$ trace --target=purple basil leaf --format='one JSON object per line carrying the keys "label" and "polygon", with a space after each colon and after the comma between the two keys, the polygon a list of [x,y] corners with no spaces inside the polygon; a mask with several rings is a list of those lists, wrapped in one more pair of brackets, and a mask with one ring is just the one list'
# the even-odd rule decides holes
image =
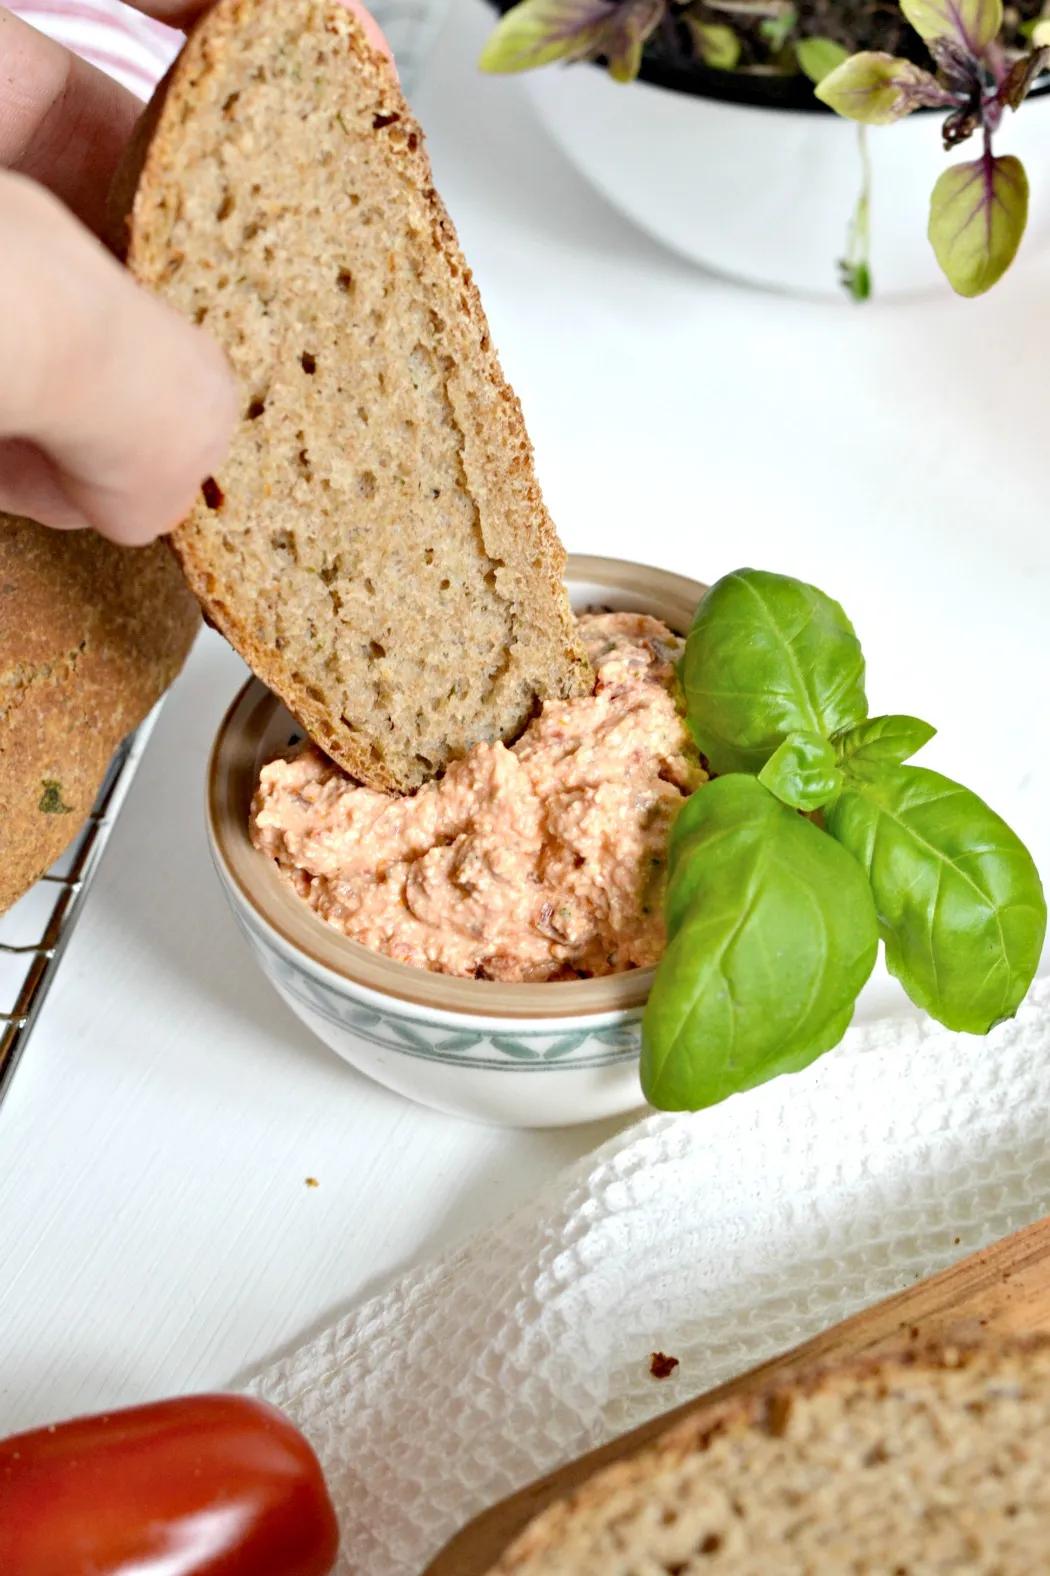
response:
{"label": "purple basil leaf", "polygon": [[869,125],[891,124],[920,107],[951,107],[957,102],[932,74],[909,60],[895,57],[880,51],[867,51],[851,56],[824,77],[814,90],[816,97],[842,116]]}
{"label": "purple basil leaf", "polygon": [[1013,261],[1025,229],[1028,205],[1028,180],[1021,162],[1014,156],[995,157],[988,148],[976,162],[954,164],[941,175],[932,191],[928,235],[940,266],[956,292],[969,298],[983,293],[999,279]]}
{"label": "purple basil leaf", "polygon": [[944,39],[954,40],[972,56],[980,60],[997,37],[1003,24],[1003,0],[899,0],[900,8],[906,19],[927,44]]}
{"label": "purple basil leaf", "polygon": [[996,95],[1000,103],[1017,110],[1050,60],[1050,48],[1044,46],[1036,49],[1015,61],[1001,84]]}
{"label": "purple basil leaf", "polygon": [[947,151],[967,140],[981,124],[980,111],[964,107],[955,111],[947,117],[942,126],[942,137],[944,149]]}
{"label": "purple basil leaf", "polygon": [[479,63],[484,71],[513,72],[540,66],[556,60],[573,61],[602,57],[607,60],[611,76],[621,81],[631,81],[638,73],[643,45],[665,11],[665,0],[520,0],[500,21],[486,44]]}
{"label": "purple basil leaf", "polygon": [[953,38],[937,38],[929,41],[927,47],[939,71],[944,86],[952,92],[965,97],[979,94],[982,85],[978,64],[971,53]]}

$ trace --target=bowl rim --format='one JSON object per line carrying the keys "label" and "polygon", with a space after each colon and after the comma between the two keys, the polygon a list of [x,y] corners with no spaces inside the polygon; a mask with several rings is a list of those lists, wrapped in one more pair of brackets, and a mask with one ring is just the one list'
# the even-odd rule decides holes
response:
{"label": "bowl rim", "polygon": [[[222,717],[209,755],[206,788],[206,819],[212,853],[228,891],[285,954],[295,957],[309,972],[335,978],[348,990],[369,992],[420,1012],[436,1012],[470,1020],[573,1020],[620,1015],[643,1008],[655,969],[632,970],[588,980],[530,983],[479,981],[434,973],[392,960],[342,935],[313,912],[280,877],[273,861],[263,860],[248,838],[248,809],[258,773],[260,740],[282,703],[253,675],[239,690]],[[587,587],[610,595],[619,607],[648,612],[656,602],[683,635],[707,586],[688,577],[648,565],[593,555],[568,555],[565,576],[569,589]]]}

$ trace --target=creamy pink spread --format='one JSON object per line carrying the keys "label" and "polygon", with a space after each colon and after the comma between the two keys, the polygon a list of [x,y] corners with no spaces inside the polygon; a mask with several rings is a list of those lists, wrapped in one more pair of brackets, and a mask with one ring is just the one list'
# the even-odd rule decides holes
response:
{"label": "creamy pink spread", "polygon": [[660,620],[628,612],[581,615],[578,625],[597,677],[592,695],[546,704],[515,745],[481,744],[412,796],[392,796],[357,785],[309,742],[263,768],[251,812],[251,838],[319,915],[349,938],[399,961],[449,975],[529,982],[594,976],[654,964],[664,948],[662,896],[669,829],[678,807],[706,779],[678,706],[674,663],[682,644]]}

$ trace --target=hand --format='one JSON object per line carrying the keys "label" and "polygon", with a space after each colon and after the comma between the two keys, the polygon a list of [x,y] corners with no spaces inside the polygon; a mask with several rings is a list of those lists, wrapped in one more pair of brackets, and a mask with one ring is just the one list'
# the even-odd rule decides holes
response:
{"label": "hand", "polygon": [[[92,526],[119,543],[142,544],[176,525],[190,507],[202,480],[222,463],[237,414],[237,393],[224,357],[209,337],[138,286],[101,245],[107,192],[142,105],[113,81],[0,7],[0,509],[64,529]],[[184,26],[203,8],[203,0],[136,0],[138,8],[171,25]],[[374,20],[358,12],[373,44],[387,49]]]}
{"label": "hand", "polygon": [[[108,188],[141,107],[124,89],[8,12],[0,8],[0,302],[0,508],[62,528],[93,526],[119,543],[144,543],[176,524],[188,509],[203,478],[221,463],[236,416],[236,392],[224,357],[213,341],[136,285],[96,238],[102,226]],[[188,22],[194,7],[158,0],[140,7],[168,22]]]}

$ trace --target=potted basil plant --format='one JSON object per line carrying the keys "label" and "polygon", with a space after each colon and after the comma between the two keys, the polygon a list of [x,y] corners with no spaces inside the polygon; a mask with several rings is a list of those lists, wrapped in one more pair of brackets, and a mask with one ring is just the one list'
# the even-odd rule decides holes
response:
{"label": "potted basil plant", "polygon": [[1010,266],[1027,228],[1029,253],[1050,237],[1050,201],[1029,211],[1028,173],[1042,168],[1050,117],[1045,70],[1050,60],[1050,0],[850,0],[516,0],[494,0],[503,13],[480,57],[483,70],[506,73],[559,63],[586,62],[578,71],[538,71],[530,79],[539,113],[569,158],[617,207],[674,250],[721,273],[767,287],[818,294],[844,289],[851,296],[922,290],[948,282],[960,295],[975,296],[990,288]]}

